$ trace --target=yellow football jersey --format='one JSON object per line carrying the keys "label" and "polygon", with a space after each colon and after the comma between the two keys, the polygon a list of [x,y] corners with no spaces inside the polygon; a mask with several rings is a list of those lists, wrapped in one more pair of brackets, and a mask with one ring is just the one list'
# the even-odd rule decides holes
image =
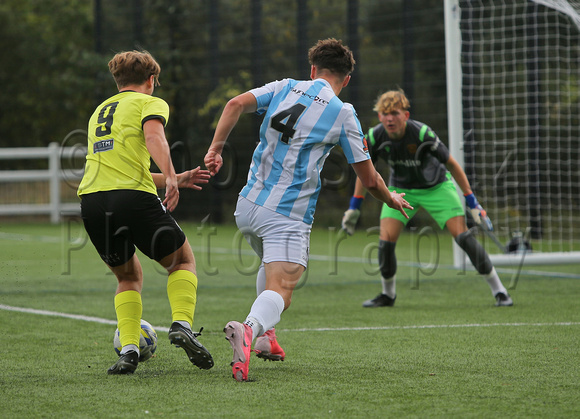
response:
{"label": "yellow football jersey", "polygon": [[86,159],[85,171],[77,192],[79,196],[94,192],[126,189],[143,191],[158,194],[150,172],[151,157],[146,146],[143,129],[143,124],[150,119],[160,119],[165,126],[169,117],[169,108],[165,100],[145,94],[131,91],[127,91],[118,94],[108,99],[99,105],[89,120],[88,129],[88,149]]}

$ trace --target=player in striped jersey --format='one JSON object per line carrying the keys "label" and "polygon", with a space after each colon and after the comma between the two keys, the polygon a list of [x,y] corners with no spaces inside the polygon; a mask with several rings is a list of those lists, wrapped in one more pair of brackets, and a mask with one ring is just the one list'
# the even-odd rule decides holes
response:
{"label": "player in striped jersey", "polygon": [[375,197],[406,216],[405,209],[411,208],[401,194],[390,192],[370,160],[363,134],[354,108],[337,97],[348,84],[355,62],[351,51],[338,40],[327,39],[320,41],[308,51],[311,68],[311,80],[301,81],[290,79],[275,81],[237,96],[228,102],[218,123],[213,140],[205,158],[205,165],[214,176],[222,166],[221,153],[225,143],[241,114],[255,112],[265,115],[260,130],[260,140],[254,152],[246,184],[240,193],[235,214],[237,225],[262,262],[257,277],[257,296],[244,323],[230,321],[224,329],[234,353],[232,369],[235,380],[246,382],[252,341],[257,338],[254,350],[262,358],[283,361],[285,354],[278,344],[273,329],[280,320],[281,313],[289,307],[293,291],[307,265],[310,233],[317,200],[321,186],[320,174],[326,158],[334,146],[340,145],[363,185]]}
{"label": "player in striped jersey", "polygon": [[[387,91],[379,97],[374,108],[381,123],[369,130],[367,137],[373,162],[380,158],[390,165],[390,187],[406,194],[406,198],[416,208],[408,213],[411,219],[422,206],[435,220],[442,229],[446,227],[460,247],[466,252],[476,269],[486,280],[496,301],[496,306],[510,306],[514,303],[502,283],[485,250],[466,227],[464,210],[451,178],[453,177],[462,191],[475,221],[492,230],[491,222],[474,195],[464,171],[432,129],[421,122],[409,119],[409,102],[403,91]],[[397,268],[395,246],[401,232],[409,219],[384,205],[380,218],[379,264],[381,273],[382,293],[364,302],[363,307],[374,307],[393,306],[396,298],[396,287],[395,276]],[[354,232],[364,194],[364,186],[357,180],[351,203],[342,220],[342,228],[351,236]]]}

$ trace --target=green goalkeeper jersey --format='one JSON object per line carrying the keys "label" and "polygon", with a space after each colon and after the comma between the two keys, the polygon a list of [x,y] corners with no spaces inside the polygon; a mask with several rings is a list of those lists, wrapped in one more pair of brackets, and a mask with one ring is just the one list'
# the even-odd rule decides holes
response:
{"label": "green goalkeeper jersey", "polygon": [[431,128],[421,122],[409,119],[407,123],[404,136],[398,140],[393,140],[389,138],[382,122],[370,129],[365,137],[369,146],[369,152],[374,164],[379,157],[389,164],[391,171],[389,186],[408,189],[425,189],[430,188],[447,180],[445,163],[449,160],[450,153]]}
{"label": "green goalkeeper jersey", "polygon": [[143,124],[150,119],[160,119],[165,126],[169,117],[169,108],[165,100],[145,94],[132,91],[125,91],[110,98],[99,105],[89,120],[88,129],[88,147],[86,159],[85,172],[77,192],[79,196],[95,192],[115,190],[137,190],[157,194],[157,190],[150,172],[151,157],[146,146],[143,128]]}

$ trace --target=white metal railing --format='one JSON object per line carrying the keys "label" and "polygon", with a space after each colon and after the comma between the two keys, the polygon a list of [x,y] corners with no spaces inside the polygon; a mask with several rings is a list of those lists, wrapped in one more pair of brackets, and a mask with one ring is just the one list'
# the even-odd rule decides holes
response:
{"label": "white metal railing", "polygon": [[49,182],[50,191],[48,204],[0,204],[0,215],[26,215],[49,214],[52,223],[58,223],[63,215],[80,214],[80,203],[61,203],[61,184],[63,180],[79,180],[83,175],[76,170],[62,170],[61,165],[61,158],[72,160],[79,151],[78,147],[62,147],[57,143],[51,143],[46,147],[0,148],[0,160],[48,159],[48,170],[0,170],[0,183],[11,183],[37,181],[44,181]]}

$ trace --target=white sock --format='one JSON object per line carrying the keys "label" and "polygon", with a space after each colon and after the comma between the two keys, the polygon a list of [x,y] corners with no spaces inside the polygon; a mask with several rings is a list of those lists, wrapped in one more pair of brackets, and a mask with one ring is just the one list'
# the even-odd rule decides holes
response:
{"label": "white sock", "polygon": [[271,290],[265,290],[257,297],[253,304],[249,314],[244,324],[248,324],[252,329],[254,338],[259,336],[276,325],[280,320],[280,316],[284,309],[284,301],[282,296],[276,292]]}
{"label": "white sock", "polygon": [[266,278],[264,264],[265,263],[261,263],[261,264],[258,271],[256,281],[256,287],[257,295],[259,295],[265,290],[266,286]]}
{"label": "white sock", "polygon": [[130,351],[134,351],[140,354],[140,352],[139,347],[133,344],[131,344],[123,347],[120,352],[120,355],[123,355]]}
{"label": "white sock", "polygon": [[490,286],[493,297],[494,296],[501,292],[507,295],[509,294],[503,285],[494,267],[492,270],[488,275],[482,275]]}
{"label": "white sock", "polygon": [[248,315],[245,321],[244,320],[244,324],[249,325],[252,330],[252,335],[253,339],[263,334],[263,327],[259,321],[255,318],[249,315]]}
{"label": "white sock", "polygon": [[381,278],[382,287],[383,291],[383,294],[385,294],[391,298],[395,298],[396,294],[396,277],[394,274],[392,277],[387,279],[383,278]]}

